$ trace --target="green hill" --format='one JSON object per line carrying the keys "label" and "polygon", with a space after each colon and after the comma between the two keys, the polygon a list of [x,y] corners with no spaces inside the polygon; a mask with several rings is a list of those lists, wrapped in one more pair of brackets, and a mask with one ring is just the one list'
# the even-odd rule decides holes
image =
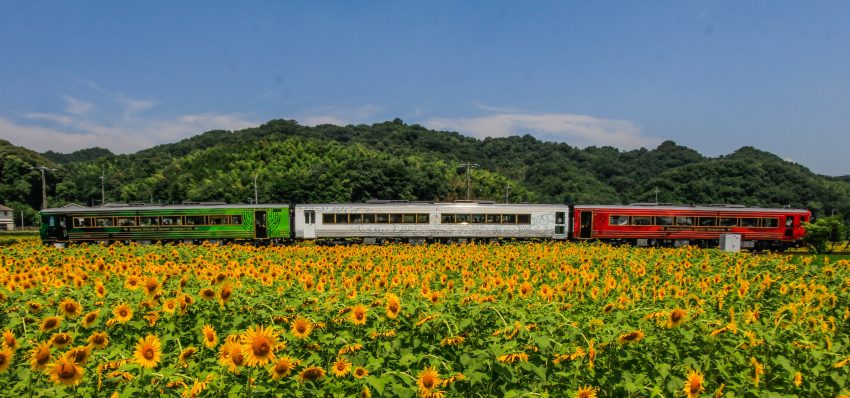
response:
{"label": "green hill", "polygon": [[655,148],[624,151],[609,147],[576,148],[564,143],[543,142],[529,135],[478,140],[452,132],[433,131],[397,120],[368,125],[306,127],[289,120],[273,120],[259,127],[236,131],[210,131],[175,143],[158,146],[127,155],[117,155],[98,147],[66,155],[53,152],[40,154],[0,141],[0,200],[19,206],[38,208],[40,200],[40,176],[28,167],[44,163],[58,170],[47,174],[51,207],[72,202],[89,205],[101,203],[101,174],[104,178],[106,202],[140,202],[177,203],[184,201],[206,201],[247,202],[253,199],[256,174],[259,201],[284,203],[361,201],[371,199],[449,200],[466,199],[466,170],[459,164],[472,161],[479,166],[471,170],[471,197],[477,199],[518,202],[575,203],[624,203],[654,201],[657,189],[658,201],[687,204],[735,203],[764,206],[786,206],[810,208],[818,214],[850,214],[850,178],[820,176],[801,166],[748,146],[725,156],[710,158],[668,140]]}

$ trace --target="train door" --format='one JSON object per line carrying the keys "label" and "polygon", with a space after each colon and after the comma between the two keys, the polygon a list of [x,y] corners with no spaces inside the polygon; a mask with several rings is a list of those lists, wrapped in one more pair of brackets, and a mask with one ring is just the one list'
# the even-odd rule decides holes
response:
{"label": "train door", "polygon": [[589,211],[581,211],[580,214],[580,225],[579,238],[584,239],[590,239],[592,236],[592,227],[593,213]]}
{"label": "train door", "polygon": [[316,239],[316,215],[314,210],[304,210],[304,239]]}
{"label": "train door", "polygon": [[267,211],[255,211],[254,218],[254,226],[255,238],[259,239],[263,239],[268,238],[267,219]]}
{"label": "train door", "polygon": [[566,239],[567,230],[566,226],[567,222],[567,216],[568,212],[555,212],[555,230],[554,239]]}
{"label": "train door", "polygon": [[67,240],[66,217],[62,215],[48,215],[42,217],[42,222],[47,225],[46,232],[46,237],[51,241],[63,241]]}
{"label": "train door", "polygon": [[785,232],[785,236],[790,238],[794,236],[794,229],[799,226],[799,220],[798,216],[794,216],[788,215],[786,217]]}

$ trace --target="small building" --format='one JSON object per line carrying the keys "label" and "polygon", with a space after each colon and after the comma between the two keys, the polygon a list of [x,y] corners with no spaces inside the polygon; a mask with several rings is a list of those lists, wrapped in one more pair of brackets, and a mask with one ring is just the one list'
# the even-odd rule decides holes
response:
{"label": "small building", "polygon": [[14,226],[15,226],[14,222],[13,209],[10,208],[4,205],[0,204],[0,230],[14,230]]}

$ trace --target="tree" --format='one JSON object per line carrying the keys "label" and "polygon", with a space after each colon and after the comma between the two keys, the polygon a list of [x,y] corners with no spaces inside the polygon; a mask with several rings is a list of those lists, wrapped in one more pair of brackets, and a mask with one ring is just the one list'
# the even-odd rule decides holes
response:
{"label": "tree", "polygon": [[826,253],[834,248],[836,244],[843,240],[847,233],[847,229],[841,218],[837,216],[819,218],[812,223],[805,223],[804,227],[806,231],[803,241],[812,253]]}

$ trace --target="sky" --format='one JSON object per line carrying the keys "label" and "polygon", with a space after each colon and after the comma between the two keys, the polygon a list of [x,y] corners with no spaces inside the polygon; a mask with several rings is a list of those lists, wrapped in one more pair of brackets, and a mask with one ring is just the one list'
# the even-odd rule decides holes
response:
{"label": "sky", "polygon": [[477,138],[530,134],[542,140],[564,142],[577,147],[611,146],[624,150],[652,148],[669,139],[711,157],[729,154],[744,146],[753,146],[826,175],[850,175],[850,1],[406,1],[20,1],[0,0],[0,138],[37,151],[69,152],[99,145],[121,154],[176,141],[213,129],[238,130],[276,119],[293,119],[304,125],[377,123],[396,118],[432,129],[457,132]]}

